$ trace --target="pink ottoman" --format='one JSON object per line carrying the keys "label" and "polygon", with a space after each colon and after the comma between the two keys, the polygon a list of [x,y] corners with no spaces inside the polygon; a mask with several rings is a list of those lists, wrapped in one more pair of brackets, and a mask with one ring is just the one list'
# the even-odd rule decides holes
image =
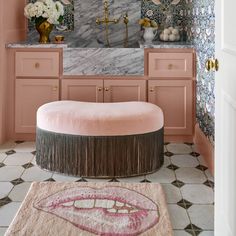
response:
{"label": "pink ottoman", "polygon": [[153,172],[160,168],[163,163],[163,112],[159,107],[154,104],[143,102],[103,103],[94,103],[70,101],[59,101],[46,104],[40,107],[37,112],[36,157],[37,164],[42,168],[62,173],[79,176],[90,177],[123,177],[141,175]]}

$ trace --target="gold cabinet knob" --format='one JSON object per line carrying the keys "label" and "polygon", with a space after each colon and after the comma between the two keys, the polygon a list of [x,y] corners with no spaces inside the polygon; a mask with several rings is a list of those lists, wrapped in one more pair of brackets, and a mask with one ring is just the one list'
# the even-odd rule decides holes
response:
{"label": "gold cabinet knob", "polygon": [[210,71],[218,71],[219,69],[219,63],[218,59],[208,59],[206,62],[205,66],[207,71],[209,72]]}
{"label": "gold cabinet knob", "polygon": [[39,68],[40,66],[40,65],[37,61],[35,64],[35,68]]}
{"label": "gold cabinet knob", "polygon": [[150,92],[154,92],[154,88],[151,87],[149,90]]}
{"label": "gold cabinet knob", "polygon": [[57,91],[58,90],[58,86],[53,86],[53,91]]}
{"label": "gold cabinet knob", "polygon": [[98,87],[97,89],[99,92],[102,91],[102,87]]}
{"label": "gold cabinet knob", "polygon": [[105,91],[109,91],[109,88],[107,87],[106,86]]}
{"label": "gold cabinet knob", "polygon": [[173,64],[169,64],[168,67],[169,71],[170,70],[173,68]]}

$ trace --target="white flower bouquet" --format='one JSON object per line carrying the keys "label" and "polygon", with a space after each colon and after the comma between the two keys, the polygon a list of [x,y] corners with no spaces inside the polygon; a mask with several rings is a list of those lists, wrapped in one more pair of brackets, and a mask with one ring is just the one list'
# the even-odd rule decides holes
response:
{"label": "white flower bouquet", "polygon": [[42,22],[46,20],[51,24],[59,24],[62,22],[64,13],[64,8],[61,2],[59,1],[54,2],[53,0],[38,0],[34,3],[30,3],[25,6],[24,11],[24,15],[29,19],[35,22],[36,25],[38,25],[42,23]]}

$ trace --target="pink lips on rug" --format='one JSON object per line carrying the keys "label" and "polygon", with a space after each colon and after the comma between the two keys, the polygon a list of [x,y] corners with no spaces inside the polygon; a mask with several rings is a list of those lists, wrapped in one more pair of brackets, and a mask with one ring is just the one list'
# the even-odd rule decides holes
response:
{"label": "pink lips on rug", "polygon": [[73,224],[83,230],[96,234],[106,236],[128,236],[137,235],[146,231],[158,223],[160,216],[158,206],[150,199],[140,193],[136,192],[136,191],[121,187],[106,187],[98,189],[87,187],[75,187],[58,192],[37,202],[34,206],[38,209],[55,215]]}

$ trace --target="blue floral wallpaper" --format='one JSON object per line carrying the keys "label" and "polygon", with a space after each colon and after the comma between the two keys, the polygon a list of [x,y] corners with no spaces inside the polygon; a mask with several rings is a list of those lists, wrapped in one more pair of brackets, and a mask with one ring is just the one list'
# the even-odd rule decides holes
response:
{"label": "blue floral wallpaper", "polygon": [[182,27],[186,40],[192,42],[195,46],[197,53],[197,99],[196,103],[197,121],[199,124],[201,129],[214,145],[215,106],[214,83],[214,72],[206,72],[205,67],[205,63],[208,58],[213,58],[215,53],[215,14],[214,10],[215,0],[182,0],[176,5],[171,5],[172,0],[159,0],[163,4],[156,5],[150,0],[143,0],[142,9],[141,8],[142,17],[148,17],[156,20],[160,25],[164,18],[163,9],[168,9],[174,14],[174,24]]}
{"label": "blue floral wallpaper", "polygon": [[205,69],[205,63],[208,58],[213,58],[215,54],[215,11],[214,13],[215,0],[186,0],[186,3],[184,13],[186,17],[185,25],[185,29],[187,33],[187,38],[194,43],[197,53],[197,116],[197,120],[199,124],[201,129],[214,145],[215,107],[215,96],[214,92],[215,88],[215,83],[214,79],[215,75],[214,72],[207,72]]}

